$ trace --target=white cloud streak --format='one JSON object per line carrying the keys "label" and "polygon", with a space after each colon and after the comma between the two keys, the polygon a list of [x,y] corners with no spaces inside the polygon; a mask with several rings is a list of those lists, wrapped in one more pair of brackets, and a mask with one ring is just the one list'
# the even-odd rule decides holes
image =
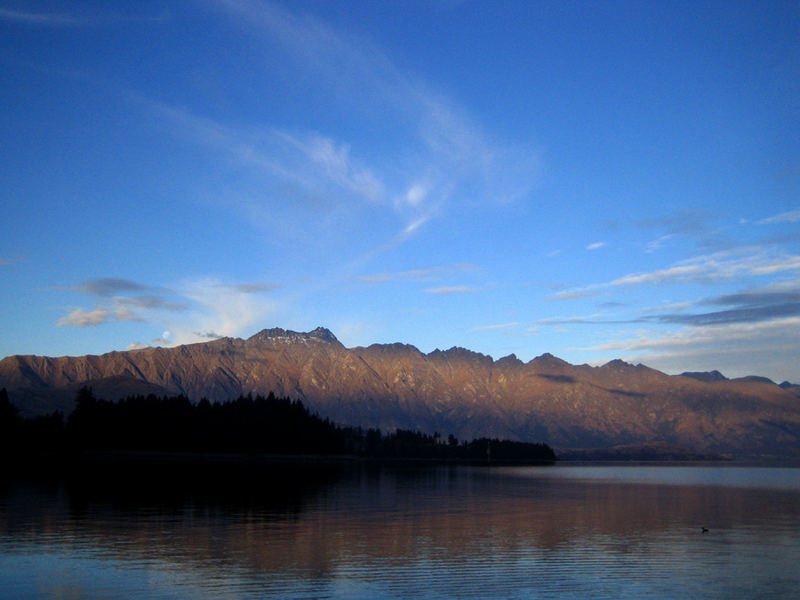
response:
{"label": "white cloud streak", "polygon": [[777,255],[771,254],[758,247],[748,247],[739,249],[698,256],[675,264],[667,268],[641,273],[632,273],[605,283],[594,284],[581,288],[566,291],[565,294],[578,294],[589,291],[604,288],[646,284],[655,285],[678,283],[710,283],[723,280],[731,280],[740,276],[749,276],[769,275],[800,270],[800,255],[784,254]]}
{"label": "white cloud streak", "polygon": [[467,286],[440,286],[442,287],[437,287],[425,289],[424,292],[428,294],[441,295],[472,293],[477,292],[478,288]]}
{"label": "white cloud streak", "polygon": [[269,321],[277,310],[277,301],[267,298],[262,294],[255,294],[246,289],[242,290],[230,285],[226,285],[215,279],[207,278],[186,281],[175,287],[182,295],[191,300],[194,308],[182,317],[171,320],[169,327],[172,332],[173,343],[178,344],[207,341],[209,331],[216,337],[237,336]]}
{"label": "white cloud streak", "polygon": [[101,325],[105,323],[112,322],[134,321],[143,322],[144,319],[134,314],[125,306],[114,309],[110,309],[102,306],[97,306],[94,310],[87,312],[80,308],[77,308],[67,315],[57,321],[57,326],[62,327],[68,326],[79,327],[91,327]]}
{"label": "white cloud streak", "polygon": [[549,301],[558,300],[568,300],[581,299],[585,298],[598,296],[598,292],[585,291],[583,292],[560,292],[549,297],[545,299]]}
{"label": "white cloud streak", "polygon": [[394,272],[385,272],[362,276],[356,278],[364,283],[373,284],[405,281],[428,282],[437,281],[447,276],[454,274],[475,272],[479,270],[478,266],[468,263],[461,263],[456,264]]}
{"label": "white cloud streak", "polygon": [[[495,142],[462,110],[414,75],[400,70],[381,48],[367,40],[337,29],[310,15],[290,11],[276,4],[249,0],[220,0],[214,4],[238,26],[248,32],[261,44],[279,50],[325,92],[327,101],[342,103],[351,115],[361,113],[364,118],[389,127],[404,126],[407,132],[399,146],[383,149],[377,157],[368,149],[318,133],[307,135],[284,132],[285,140],[303,154],[316,173],[323,172],[329,181],[364,199],[392,207],[405,224],[382,248],[391,248],[419,231],[421,226],[442,213],[456,193],[478,203],[511,201],[527,193],[537,181],[539,172],[539,152],[528,146],[514,147]],[[310,171],[287,163],[284,148],[257,151],[260,162],[301,182],[311,179]],[[372,157],[371,164],[353,159],[356,154]],[[218,134],[221,127],[212,127],[212,133]]]}
{"label": "white cloud streak", "polygon": [[674,237],[674,234],[666,234],[648,243],[646,249],[646,253],[652,253],[656,251],[661,249],[670,239]]}
{"label": "white cloud streak", "polygon": [[556,317],[538,320],[535,324],[539,325],[558,325],[573,324],[596,323],[598,319],[606,316],[601,313],[597,313],[589,315],[583,316]]}
{"label": "white cloud streak", "polygon": [[623,353],[626,359],[639,362],[671,372],[718,369],[731,376],[762,374],[778,380],[787,378],[800,381],[800,372],[797,367],[800,362],[800,317],[790,317],[762,322],[684,328],[678,331],[664,332],[641,330],[636,337],[571,350]]}
{"label": "white cloud streak", "polygon": [[764,225],[784,223],[794,223],[800,221],[800,209],[797,209],[782,213],[755,222],[760,225]]}
{"label": "white cloud streak", "polygon": [[54,27],[65,27],[82,26],[88,24],[88,20],[65,13],[43,13],[0,8],[0,21],[10,22],[18,24]]}
{"label": "white cloud streak", "polygon": [[488,325],[476,327],[471,330],[473,332],[483,331],[506,330],[512,329],[519,326],[519,322],[513,322],[509,323]]}

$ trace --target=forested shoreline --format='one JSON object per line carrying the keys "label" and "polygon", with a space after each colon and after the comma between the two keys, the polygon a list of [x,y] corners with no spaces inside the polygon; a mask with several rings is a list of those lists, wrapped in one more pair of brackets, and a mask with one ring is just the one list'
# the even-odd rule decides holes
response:
{"label": "forested shoreline", "polygon": [[204,399],[195,404],[184,396],[131,396],[114,402],[96,398],[90,388],[83,388],[76,394],[76,408],[66,417],[58,412],[30,419],[20,418],[5,389],[0,390],[0,437],[5,456],[96,451],[175,453],[216,453],[254,455],[350,457],[385,460],[421,460],[493,463],[531,463],[554,462],[557,458],[552,448],[545,444],[483,438],[461,442],[452,435],[429,434],[408,430],[383,431],[338,425],[313,413],[301,401],[273,396],[241,396],[228,402],[212,403]]}

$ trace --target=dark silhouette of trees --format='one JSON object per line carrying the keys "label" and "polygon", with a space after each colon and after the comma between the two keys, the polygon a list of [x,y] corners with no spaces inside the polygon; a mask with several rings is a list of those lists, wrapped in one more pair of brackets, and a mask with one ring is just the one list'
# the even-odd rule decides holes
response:
{"label": "dark silhouette of trees", "polygon": [[182,395],[168,397],[132,396],[114,402],[96,398],[88,387],[77,392],[75,408],[66,421],[59,412],[30,420],[20,419],[4,390],[0,390],[0,433],[24,450],[46,450],[59,449],[164,452],[190,452],[295,455],[347,455],[379,459],[403,460],[414,459],[484,462],[554,461],[555,453],[546,445],[483,438],[469,442],[460,442],[451,434],[445,439],[438,433],[430,435],[416,431],[398,429],[393,432],[339,426],[311,412],[299,401],[273,396],[242,396],[229,402],[213,403],[204,398],[195,404]]}
{"label": "dark silhouette of trees", "polygon": [[21,420],[18,415],[18,410],[9,400],[6,389],[2,388],[0,391],[0,448],[11,448],[18,444],[20,431]]}
{"label": "dark silhouette of trees", "polygon": [[194,405],[184,396],[158,398],[154,395],[128,397],[115,403],[96,399],[85,389],[79,392],[75,409],[69,418],[67,428],[68,436],[78,447],[89,448],[131,450],[297,454],[341,454],[345,452],[343,430],[309,412],[301,402],[273,396],[243,396],[229,402],[212,404],[206,398]]}
{"label": "dark silhouette of trees", "polygon": [[24,419],[19,416],[18,409],[10,402],[6,389],[2,388],[0,392],[0,448],[7,452],[16,453],[58,449],[63,445],[65,437],[65,431],[63,415],[58,411],[46,416],[38,416],[32,419]]}

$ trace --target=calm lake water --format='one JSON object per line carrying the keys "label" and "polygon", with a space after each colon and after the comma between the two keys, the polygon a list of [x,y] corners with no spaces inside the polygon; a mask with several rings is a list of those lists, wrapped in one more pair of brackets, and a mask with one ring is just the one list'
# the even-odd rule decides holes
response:
{"label": "calm lake water", "polygon": [[800,470],[789,468],[751,468],[728,466],[607,466],[394,468],[358,466],[329,467],[256,465],[247,467],[174,465],[158,468],[95,469],[33,478],[5,478],[0,485],[0,595],[4,598],[476,598],[793,598],[800,588]]}

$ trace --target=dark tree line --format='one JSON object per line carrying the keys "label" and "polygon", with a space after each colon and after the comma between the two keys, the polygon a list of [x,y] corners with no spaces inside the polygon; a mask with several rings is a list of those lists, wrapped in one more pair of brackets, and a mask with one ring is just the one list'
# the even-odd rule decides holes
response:
{"label": "dark tree line", "polygon": [[3,388],[0,392],[0,436],[3,446],[23,451],[58,450],[62,449],[176,452],[205,452],[298,455],[348,455],[384,459],[428,459],[484,462],[509,461],[554,461],[555,453],[546,445],[483,438],[461,443],[451,434],[445,440],[438,433],[431,435],[415,431],[399,430],[384,434],[380,430],[343,427],[310,412],[300,401],[268,396],[242,396],[229,402],[211,403],[205,399],[195,404],[185,397],[132,396],[115,402],[95,398],[90,389],[84,388],[77,393],[75,408],[66,420],[61,413],[33,419],[21,419]]}

